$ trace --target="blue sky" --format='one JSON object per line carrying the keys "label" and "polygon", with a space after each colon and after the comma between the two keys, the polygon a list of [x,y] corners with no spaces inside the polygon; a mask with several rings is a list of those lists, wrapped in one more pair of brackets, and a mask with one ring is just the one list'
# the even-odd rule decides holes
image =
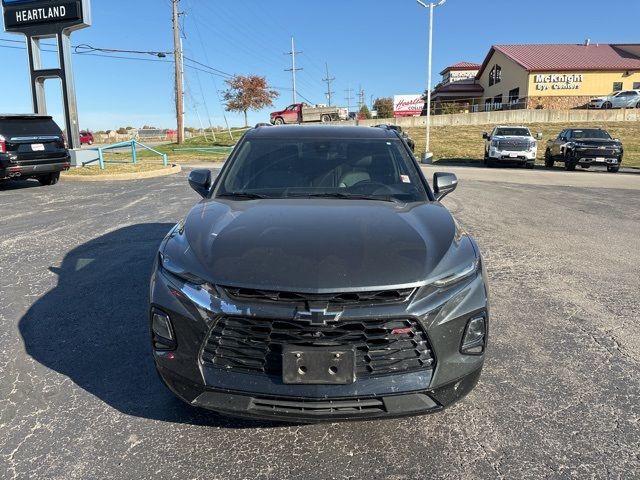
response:
{"label": "blue sky", "polygon": [[[363,88],[369,103],[371,97],[422,92],[426,83],[427,11],[412,0],[270,0],[181,0],[181,9],[184,13],[185,56],[225,72],[264,75],[271,84],[281,89],[281,97],[275,102],[278,109],[291,103],[291,78],[284,70],[289,63],[290,36],[295,36],[299,66],[305,69],[298,74],[299,92],[312,102],[325,102],[324,65],[328,61],[337,103],[346,105],[345,90]],[[436,11],[434,38],[434,82],[438,81],[438,72],[447,65],[463,60],[481,62],[492,43],[582,43],[588,36],[594,43],[639,42],[640,1],[606,3],[601,0],[527,1],[499,0],[450,0]],[[81,126],[94,130],[148,124],[160,127],[174,126],[172,63],[165,62],[120,59],[75,55],[74,60]],[[171,5],[169,0],[93,0],[93,27],[72,34],[73,45],[88,44],[96,47],[137,50],[167,51],[172,50]],[[22,45],[6,40],[22,40],[20,35],[0,33],[0,48],[0,56],[3,71],[0,77],[0,112],[22,112],[31,110],[26,51],[14,48]],[[216,91],[224,89],[224,78],[187,68],[186,125],[199,127],[198,112],[204,124],[223,125],[223,112]],[[61,100],[54,83],[47,90],[50,112],[59,118]],[[250,114],[251,123],[268,119],[268,110]],[[232,125],[242,124],[241,116],[232,113],[226,115]]]}

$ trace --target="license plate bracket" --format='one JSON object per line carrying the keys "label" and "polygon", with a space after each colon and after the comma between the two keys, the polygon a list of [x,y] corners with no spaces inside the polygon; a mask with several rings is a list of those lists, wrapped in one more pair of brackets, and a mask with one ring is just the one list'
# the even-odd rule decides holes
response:
{"label": "license plate bracket", "polygon": [[44,151],[45,149],[45,148],[44,144],[40,143],[34,143],[36,144],[31,144],[31,147],[32,151]]}
{"label": "license plate bracket", "polygon": [[508,155],[510,156],[508,157],[513,158],[518,158],[519,155],[516,153],[512,153]]}
{"label": "license plate bracket", "polygon": [[355,352],[354,348],[336,347],[307,347],[285,346],[282,354],[283,376],[283,383],[288,384],[313,384],[317,385],[328,384],[352,384],[355,380]]}

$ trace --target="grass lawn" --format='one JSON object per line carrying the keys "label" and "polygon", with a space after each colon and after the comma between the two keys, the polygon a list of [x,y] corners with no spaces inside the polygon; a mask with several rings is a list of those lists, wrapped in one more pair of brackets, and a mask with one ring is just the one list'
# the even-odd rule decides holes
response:
{"label": "grass lawn", "polygon": [[130,164],[107,164],[105,169],[100,169],[97,164],[83,167],[81,168],[73,168],[67,172],[63,172],[63,176],[85,176],[106,175],[126,173],[136,173],[157,170],[171,167],[164,167],[160,162],[155,162],[139,161],[136,165]]}
{"label": "grass lawn", "polygon": [[[492,130],[493,125],[480,125],[478,126],[462,126],[432,127],[431,133],[432,137],[431,146],[435,161],[470,160],[481,162],[483,158],[484,141],[481,136],[483,132]],[[539,141],[538,156],[538,162],[543,163],[546,144],[549,139],[555,139],[562,129],[572,127],[593,128],[600,127],[606,129],[613,137],[622,140],[625,151],[623,166],[629,166],[640,167],[640,122],[612,122],[608,123],[544,124],[531,124],[527,125],[534,135],[540,131],[543,135],[543,140]],[[420,156],[425,152],[425,128],[408,128],[407,131],[416,143],[416,154]]]}

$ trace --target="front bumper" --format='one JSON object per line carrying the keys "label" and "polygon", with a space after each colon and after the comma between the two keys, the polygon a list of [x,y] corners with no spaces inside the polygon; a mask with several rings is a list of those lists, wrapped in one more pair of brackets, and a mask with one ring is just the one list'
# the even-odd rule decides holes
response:
{"label": "front bumper", "polygon": [[492,160],[496,161],[513,162],[530,162],[535,161],[537,154],[537,150],[529,151],[531,150],[521,151],[503,151],[493,148],[491,148],[489,152],[489,156]]}
{"label": "front bumper", "polygon": [[579,152],[575,158],[578,165],[585,166],[597,165],[610,166],[619,166],[622,162],[622,156],[612,157],[579,156]]}
{"label": "front bumper", "polygon": [[389,418],[427,414],[438,412],[466,396],[475,386],[480,378],[481,368],[455,381],[438,388],[385,394],[364,394],[355,396],[339,397],[257,395],[230,389],[211,389],[195,383],[167,369],[158,366],[159,375],[167,387],[180,399],[191,405],[231,416],[283,421],[292,421],[306,423],[330,421]]}
{"label": "front bumper", "polygon": [[281,376],[217,367],[203,361],[203,351],[210,333],[222,317],[251,315],[257,318],[293,318],[289,307],[257,302],[242,302],[225,297],[215,298],[205,308],[197,306],[182,294],[175,278],[155,268],[151,282],[151,307],[169,314],[178,346],[173,352],[154,350],[154,358],[158,372],[165,383],[176,395],[189,404],[230,415],[308,422],[319,421],[391,417],[436,412],[464,397],[477,383],[484,361],[484,355],[465,355],[460,352],[462,338],[469,319],[482,314],[490,323],[485,270],[445,292],[437,291],[404,303],[346,310],[341,318],[411,318],[419,321],[427,335],[435,358],[435,367],[382,375],[358,376],[355,382],[347,385],[285,385]]}

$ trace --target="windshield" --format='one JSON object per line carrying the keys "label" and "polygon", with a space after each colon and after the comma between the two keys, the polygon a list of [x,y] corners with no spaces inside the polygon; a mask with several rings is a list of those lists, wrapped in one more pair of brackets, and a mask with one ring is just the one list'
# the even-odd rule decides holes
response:
{"label": "windshield", "polygon": [[603,139],[610,140],[611,138],[609,134],[606,131],[598,129],[585,129],[583,130],[574,130],[572,133],[571,138],[576,139]]}
{"label": "windshield", "polygon": [[526,128],[497,128],[494,136],[531,136],[530,131]]}
{"label": "windshield", "polygon": [[327,198],[368,199],[401,202],[425,201],[428,197],[416,167],[401,141],[382,139],[299,139],[249,138],[242,142],[236,155],[215,194],[216,197],[257,198],[309,198],[318,197]]}

